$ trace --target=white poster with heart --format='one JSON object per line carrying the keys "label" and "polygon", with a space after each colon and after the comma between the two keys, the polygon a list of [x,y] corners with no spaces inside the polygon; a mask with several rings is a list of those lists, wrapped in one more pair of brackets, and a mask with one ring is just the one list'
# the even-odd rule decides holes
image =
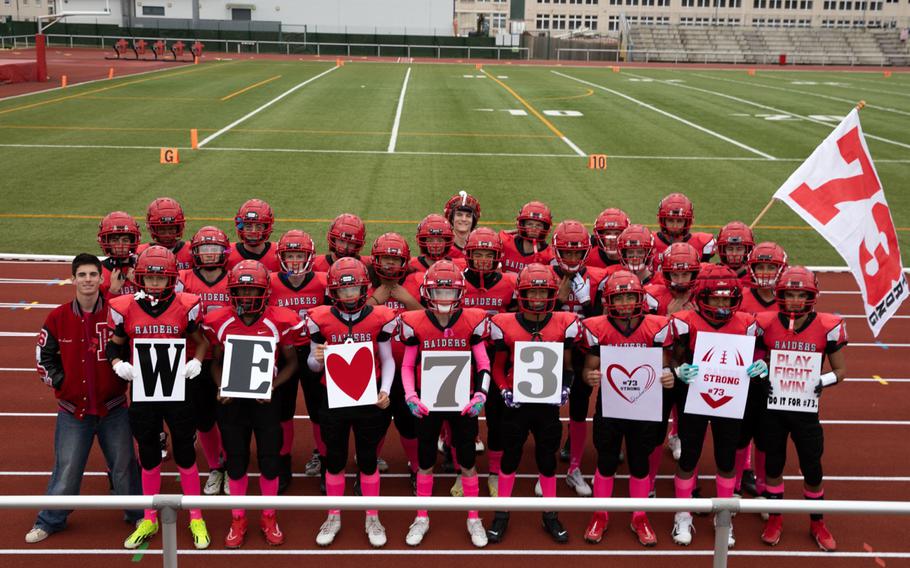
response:
{"label": "white poster with heart", "polygon": [[739,335],[710,332],[698,332],[692,363],[698,366],[698,375],[689,386],[684,411],[689,414],[739,419],[743,417],[749,390],[750,379],[745,371],[753,361],[755,342],[755,336]]}
{"label": "white poster with heart", "polygon": [[326,385],[329,409],[373,405],[379,400],[376,385],[376,369],[373,346],[373,342],[359,342],[327,345],[324,352]]}
{"label": "white poster with heart", "polygon": [[600,391],[603,417],[647,421],[660,422],[662,417],[663,389],[660,380],[663,364],[663,350],[659,348],[651,348],[620,346],[601,346],[600,351],[601,380]]}

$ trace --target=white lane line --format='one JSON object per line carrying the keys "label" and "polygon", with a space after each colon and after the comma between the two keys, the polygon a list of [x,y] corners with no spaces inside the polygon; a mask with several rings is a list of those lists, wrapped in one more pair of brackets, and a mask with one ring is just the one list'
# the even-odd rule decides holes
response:
{"label": "white lane line", "polygon": [[398,102],[391,135],[387,151],[389,153],[395,153],[395,150],[403,107],[406,92],[411,72],[411,67],[408,66],[404,79]]}
{"label": "white lane line", "polygon": [[[759,108],[790,116],[814,123],[822,125],[829,129],[835,125],[830,121],[825,121],[773,107],[738,97],[724,93],[719,92],[692,86],[649,77],[632,73],[626,74],[633,77],[650,79],[660,83],[674,86],[680,88],[688,89],[724,98]],[[863,133],[865,137],[901,147],[910,149],[910,144],[908,144],[874,135],[864,131]]]}
{"label": "white lane line", "polygon": [[593,87],[597,88],[615,95],[672,119],[680,122],[702,132],[717,138],[769,160],[776,160],[776,158],[768,154],[714,131],[699,125],[681,117],[634,98],[618,91],[556,71],[550,71],[559,76]]}
{"label": "white lane line", "polygon": [[298,84],[247,114],[205,138],[199,142],[198,147],[201,148],[228,131],[276,103],[303,87],[336,70],[339,66],[335,66],[324,71]]}
{"label": "white lane line", "polygon": [[561,136],[561,140],[571,148],[578,156],[583,157],[587,157],[587,154],[582,150],[573,142],[569,138],[565,136]]}

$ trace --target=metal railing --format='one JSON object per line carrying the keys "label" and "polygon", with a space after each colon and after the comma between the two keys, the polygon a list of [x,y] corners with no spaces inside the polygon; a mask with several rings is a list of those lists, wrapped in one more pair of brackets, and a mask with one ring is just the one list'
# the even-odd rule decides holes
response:
{"label": "metal railing", "polygon": [[5,49],[28,48],[34,46],[34,35],[19,35],[17,36],[0,36],[0,49]]}
{"label": "metal railing", "polygon": [[[764,52],[726,51],[668,50],[629,48],[625,53],[625,62],[645,62],[702,63],[763,64],[777,64],[782,52],[762,51]],[[854,52],[844,53],[791,51],[786,53],[787,65],[871,65],[884,66],[888,64],[888,56],[879,52]],[[579,55],[584,55],[584,61],[621,61],[619,48],[609,49],[557,48],[557,60],[581,60]]]}
{"label": "metal railing", "polygon": [[[207,51],[226,53],[308,54],[320,56],[328,56],[423,57],[471,59],[475,58],[492,59],[530,59],[530,49],[522,47],[447,45],[431,45],[371,43],[301,42],[266,41],[231,39],[198,39],[204,44]],[[124,36],[46,34],[47,46],[110,48]],[[133,36],[128,39],[152,42],[162,39],[170,43],[181,41],[190,44],[198,38],[165,38],[153,36]],[[24,37],[25,47],[29,47],[29,40],[34,36],[15,36],[21,42]],[[14,39],[12,37],[0,38],[0,47],[4,40]]]}
{"label": "metal railing", "polygon": [[163,568],[177,568],[178,556],[176,537],[177,510],[186,509],[235,509],[327,510],[332,509],[355,510],[441,510],[456,511],[479,510],[586,512],[602,511],[619,512],[669,512],[714,513],[716,526],[714,544],[713,568],[727,568],[728,544],[733,516],[738,513],[770,513],[910,515],[910,502],[790,500],[699,499],[566,498],[412,497],[336,497],[302,496],[263,497],[158,495],[152,496],[81,496],[0,496],[0,509],[158,509],[161,524]]}

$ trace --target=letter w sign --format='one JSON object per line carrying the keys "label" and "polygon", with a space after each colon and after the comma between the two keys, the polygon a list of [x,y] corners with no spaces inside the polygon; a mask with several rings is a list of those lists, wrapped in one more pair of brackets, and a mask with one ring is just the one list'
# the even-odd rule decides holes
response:
{"label": "letter w sign", "polygon": [[176,339],[134,339],[132,365],[141,372],[141,380],[134,380],[132,386],[132,402],[181,402],[185,400],[185,338]]}

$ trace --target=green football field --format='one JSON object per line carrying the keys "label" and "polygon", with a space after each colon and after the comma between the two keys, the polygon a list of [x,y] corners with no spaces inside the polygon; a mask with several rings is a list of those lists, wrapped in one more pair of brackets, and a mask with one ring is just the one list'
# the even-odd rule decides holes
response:
{"label": "green football field", "polygon": [[[685,192],[695,201],[696,226],[712,232],[729,220],[752,221],[778,187],[860,98],[868,103],[861,116],[869,147],[902,239],[910,232],[910,74],[894,73],[762,71],[751,77],[743,70],[626,69],[497,65],[346,63],[246,60],[213,62],[0,101],[0,252],[71,253],[96,250],[97,219],[110,210],[121,209],[141,217],[152,198],[168,195],[181,201],[189,219],[187,235],[204,224],[217,224],[234,236],[231,219],[242,201],[254,196],[270,201],[277,216],[276,234],[295,227],[310,231],[322,250],[329,220],[341,212],[355,212],[368,222],[368,239],[393,229],[412,239],[418,221],[462,188],[477,196],[482,204],[482,223],[501,229],[511,226],[520,204],[537,198],[551,205],[555,219],[576,218],[590,224],[605,206],[621,207],[636,221],[654,225],[658,199],[671,192]],[[844,265],[837,253],[780,202],[762,219],[756,237],[781,242],[796,262],[817,265]],[[180,164],[159,164],[161,147],[180,148]],[[607,170],[589,170],[586,154],[607,154]],[[198,128],[202,149],[189,149],[191,128]]]}

